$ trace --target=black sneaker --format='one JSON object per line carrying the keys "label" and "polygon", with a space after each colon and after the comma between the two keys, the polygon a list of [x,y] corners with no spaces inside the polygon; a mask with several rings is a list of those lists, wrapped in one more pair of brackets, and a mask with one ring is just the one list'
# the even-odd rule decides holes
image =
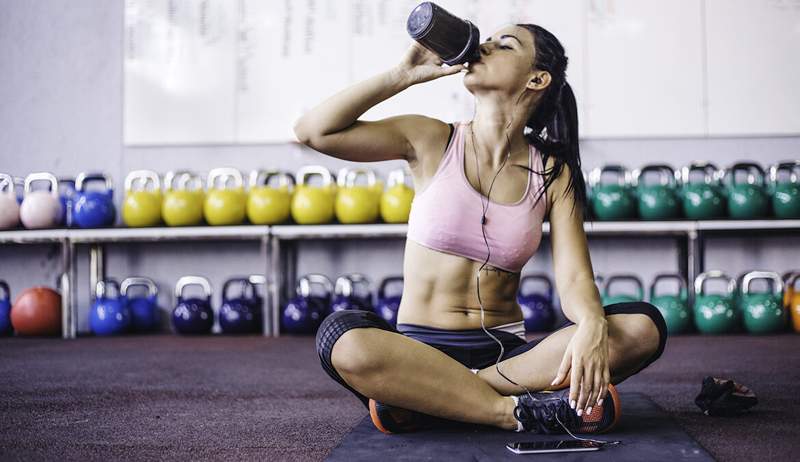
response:
{"label": "black sneaker", "polygon": [[569,388],[556,391],[547,391],[532,393],[533,399],[526,394],[518,395],[519,402],[514,411],[514,415],[526,431],[543,434],[553,434],[566,433],[564,426],[572,433],[602,433],[611,430],[618,422],[620,415],[620,403],[618,394],[614,386],[609,384],[608,388],[609,392],[601,405],[592,406],[592,412],[578,416],[576,411],[569,406]]}

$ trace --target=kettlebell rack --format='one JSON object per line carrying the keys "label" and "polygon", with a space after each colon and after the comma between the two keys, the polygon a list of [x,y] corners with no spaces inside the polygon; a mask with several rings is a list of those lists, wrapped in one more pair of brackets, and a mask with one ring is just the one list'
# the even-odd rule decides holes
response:
{"label": "kettlebell rack", "polygon": [[[54,244],[60,246],[61,264],[60,288],[62,295],[62,338],[73,338],[77,337],[77,295],[74,289],[77,280],[76,267],[78,252],[89,249],[89,285],[94,288],[96,282],[105,278],[105,246],[117,243],[139,242],[214,241],[247,240],[260,242],[260,258],[264,263],[264,273],[267,283],[267,293],[264,299],[264,336],[276,336],[280,334],[280,309],[282,301],[291,296],[297,276],[297,260],[301,240],[377,239],[405,239],[407,232],[407,224],[382,224],[348,225],[332,224],[328,225],[224,226],[181,227],[29,230],[0,231],[0,244]],[[585,223],[584,228],[588,237],[634,238],[639,237],[668,237],[674,239],[678,249],[678,270],[689,282],[705,270],[705,238],[717,235],[742,236],[756,232],[763,236],[773,234],[783,235],[800,231],[800,220],[709,220],[705,221],[599,222]],[[542,231],[546,237],[550,234],[550,223],[545,223]],[[689,290],[690,302],[693,294]]]}

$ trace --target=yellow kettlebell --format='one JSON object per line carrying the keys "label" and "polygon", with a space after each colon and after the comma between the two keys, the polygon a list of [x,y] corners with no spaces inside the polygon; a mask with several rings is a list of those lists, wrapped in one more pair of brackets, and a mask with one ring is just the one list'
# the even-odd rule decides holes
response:
{"label": "yellow kettlebell", "polygon": [[[334,205],[336,192],[331,173],[326,168],[319,166],[306,166],[299,169],[296,176],[297,183],[291,204],[291,216],[297,224],[323,224],[330,223],[334,216]],[[308,184],[309,176],[319,175],[322,179],[322,185],[316,186]]]}
{"label": "yellow kettlebell", "polygon": [[167,172],[164,178],[164,186],[165,190],[162,205],[162,217],[167,226],[190,226],[199,225],[203,219],[203,204],[204,196],[202,178],[196,174],[185,170]]}
{"label": "yellow kettlebell", "polygon": [[136,170],[130,172],[125,179],[125,192],[126,196],[123,203],[122,216],[124,223],[130,227],[142,227],[157,226],[161,221],[161,211],[162,199],[160,178],[156,172],[149,170]]}
{"label": "yellow kettlebell", "polygon": [[[291,200],[294,189],[295,180],[291,174],[284,172],[261,170],[253,170],[250,175],[249,182],[249,191],[246,209],[248,218],[251,223],[259,225],[270,225],[282,223],[288,220],[290,216]],[[279,182],[277,187],[268,185],[273,178],[277,178]]]}
{"label": "yellow kettlebell", "polygon": [[238,225],[243,222],[246,212],[246,196],[241,172],[233,168],[224,167],[213,169],[209,172],[206,185],[207,189],[203,210],[206,222],[211,225]]}
{"label": "yellow kettlebell", "polygon": [[[376,176],[372,169],[354,168],[344,172],[340,171],[340,184],[335,203],[335,210],[336,216],[340,223],[347,224],[355,224],[372,223],[376,221],[379,213],[379,199],[375,192]],[[356,180],[361,176],[366,177],[367,184],[356,185]]]}
{"label": "yellow kettlebell", "polygon": [[406,180],[410,177],[404,169],[400,169],[390,172],[388,179],[388,185],[386,191],[382,194],[380,202],[380,214],[384,222],[389,223],[407,223],[415,193],[414,189],[407,185]]}

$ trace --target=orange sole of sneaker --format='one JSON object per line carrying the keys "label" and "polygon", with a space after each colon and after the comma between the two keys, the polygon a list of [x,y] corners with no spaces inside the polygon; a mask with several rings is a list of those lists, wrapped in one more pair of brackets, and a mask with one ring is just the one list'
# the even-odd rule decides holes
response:
{"label": "orange sole of sneaker", "polygon": [[611,398],[614,404],[614,419],[611,425],[598,433],[606,433],[613,429],[618,423],[621,415],[621,406],[619,396],[615,386],[611,384],[608,385],[609,392],[609,396],[606,397],[606,399]]}
{"label": "orange sole of sneaker", "polygon": [[377,429],[385,434],[391,434],[393,433],[384,428],[378,415],[377,409],[376,408],[376,404],[375,400],[371,399],[369,401],[369,406],[370,416],[373,423]]}

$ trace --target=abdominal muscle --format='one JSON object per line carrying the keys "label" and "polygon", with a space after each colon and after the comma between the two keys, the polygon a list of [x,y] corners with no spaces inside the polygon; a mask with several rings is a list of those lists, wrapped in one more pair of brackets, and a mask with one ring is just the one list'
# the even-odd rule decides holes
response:
{"label": "abdominal muscle", "polygon": [[[404,260],[404,287],[397,320],[399,324],[413,324],[452,330],[480,329],[481,325],[481,311],[477,293],[477,273],[483,263],[434,250],[407,239]],[[496,268],[488,264],[480,272],[480,294],[484,309],[484,324],[488,328],[522,320],[522,312],[516,300],[520,274]]]}

